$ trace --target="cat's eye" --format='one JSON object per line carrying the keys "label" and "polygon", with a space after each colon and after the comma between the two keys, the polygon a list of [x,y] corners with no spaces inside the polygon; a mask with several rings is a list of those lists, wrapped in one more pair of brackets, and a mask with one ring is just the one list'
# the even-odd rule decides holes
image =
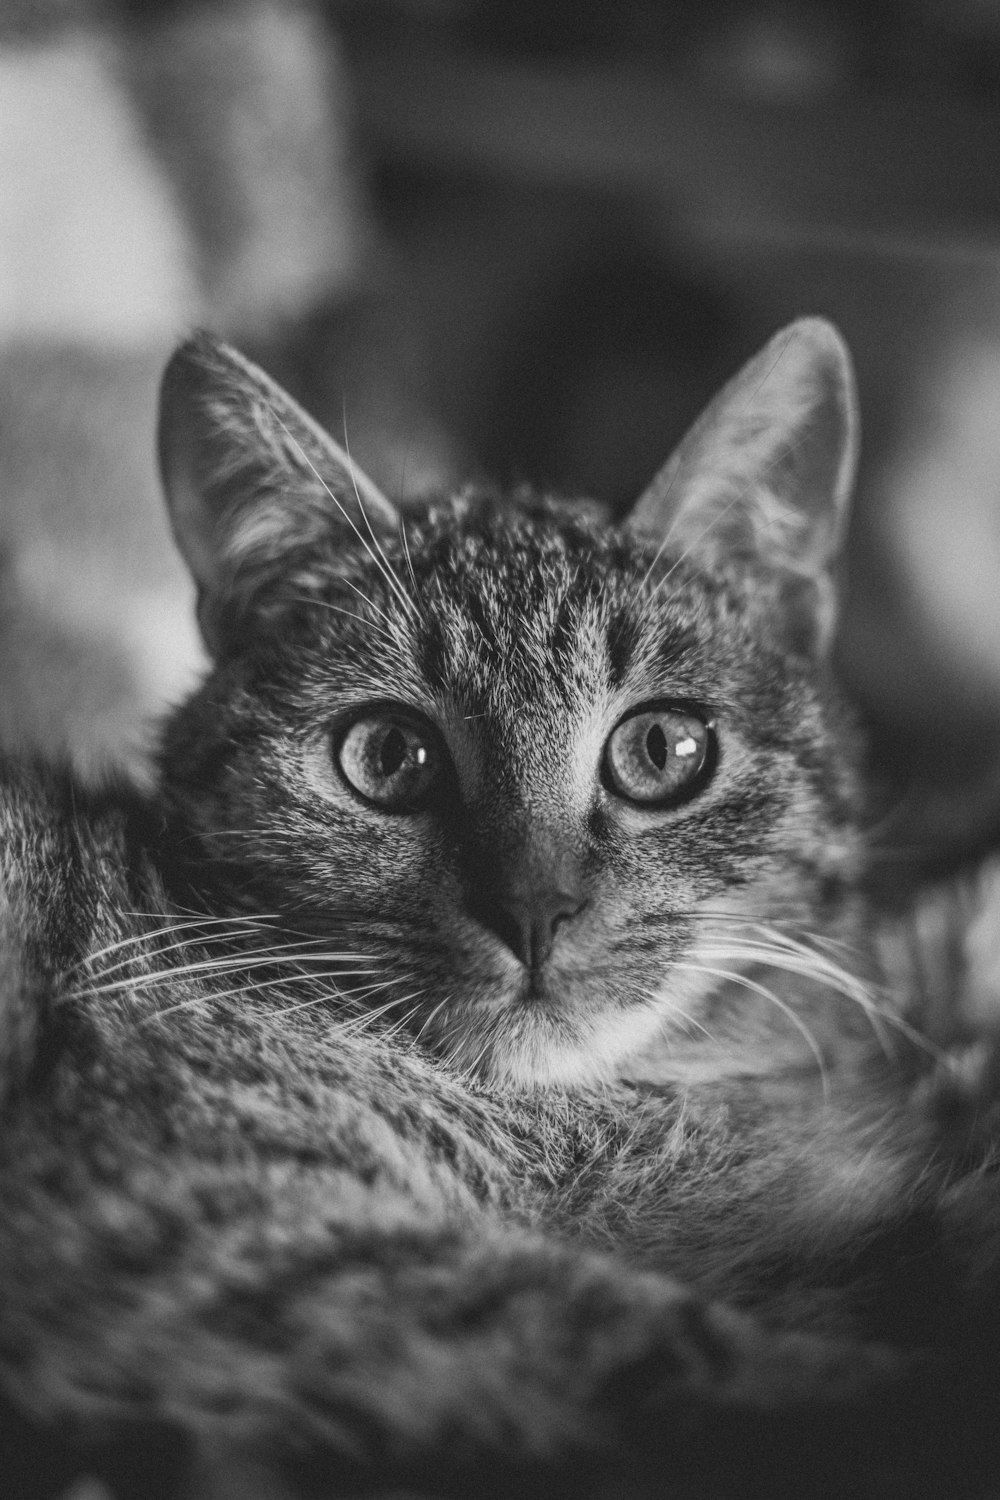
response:
{"label": "cat's eye", "polygon": [[710,771],[713,748],[713,731],[709,722],[688,710],[671,706],[650,706],[634,713],[622,721],[611,734],[605,750],[603,769],[605,784],[618,795],[638,804],[668,806],[685,800],[704,785]]}
{"label": "cat's eye", "polygon": [[370,713],[354,721],[340,739],[336,753],[340,771],[350,786],[365,799],[388,811],[413,811],[425,804],[439,781],[443,768],[444,756],[435,731],[420,719],[389,710]]}

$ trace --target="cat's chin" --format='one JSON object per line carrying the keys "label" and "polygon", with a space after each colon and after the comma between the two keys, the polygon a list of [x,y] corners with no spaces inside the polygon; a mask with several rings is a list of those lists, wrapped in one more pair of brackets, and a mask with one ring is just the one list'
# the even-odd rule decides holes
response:
{"label": "cat's chin", "polygon": [[525,974],[516,988],[498,1004],[469,1003],[453,1009],[432,1042],[436,1050],[455,1066],[490,1084],[508,1087],[556,1087],[574,1089],[611,1081],[620,1074],[624,1064],[654,1041],[663,1026],[663,1013],[654,1005],[640,1003],[626,1009],[581,1004],[579,998],[568,1001],[554,981]]}

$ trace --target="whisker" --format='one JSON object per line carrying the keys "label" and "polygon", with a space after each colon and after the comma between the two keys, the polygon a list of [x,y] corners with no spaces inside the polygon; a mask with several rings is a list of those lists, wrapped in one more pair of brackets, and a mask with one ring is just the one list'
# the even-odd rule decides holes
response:
{"label": "whisker", "polygon": [[406,612],[412,616],[418,615],[415,606],[401,585],[378,542],[363,504],[354,463],[347,451],[348,472],[362,517],[374,543],[374,548],[368,541],[347,510],[277,412],[273,411],[275,419],[302,460],[312,472],[349,526]]}
{"label": "whisker", "polygon": [[[299,596],[291,596],[293,602],[339,614],[351,619],[364,626],[366,630],[375,632],[389,645],[398,645],[397,638],[383,626],[355,612],[334,604],[332,602],[305,595]],[[376,608],[371,600],[366,600],[372,608]],[[338,580],[343,583],[348,580]]]}
{"label": "whisker", "polygon": [[[151,942],[158,938],[191,928],[226,927],[232,924],[244,925],[278,919],[269,917],[252,918],[223,916],[215,917],[186,916],[179,920],[170,920],[167,913],[153,913],[142,911],[123,910],[117,913],[120,919],[147,919],[151,917],[164,923],[161,927],[129,935],[87,955],[86,962],[92,964],[105,957],[129,947]],[[197,931],[190,940],[193,944],[200,940]]]}
{"label": "whisker", "polygon": [[650,915],[646,919],[650,925],[668,925],[681,921],[685,923],[708,925],[723,923],[733,927],[756,931],[780,942],[798,942],[807,947],[811,944],[863,957],[866,950],[858,944],[827,934],[814,933],[803,929],[802,915],[772,916],[764,920],[740,911],[706,907],[688,911],[670,911]]}
{"label": "whisker", "polygon": [[477,1072],[482,1066],[488,1054],[497,1050],[498,1039],[502,1039],[506,1023],[506,1019],[502,1012],[490,1017],[487,1029],[487,1037],[475,1064]]}
{"label": "whisker", "polygon": [[431,1010],[422,1023],[415,1039],[420,1042],[439,1014],[450,1004],[453,997],[450,991]]}
{"label": "whisker", "polygon": [[[776,916],[764,920],[751,917],[739,912],[728,912],[722,909],[705,908],[684,915],[686,920],[712,922],[716,921],[729,922],[736,926],[755,930],[780,943],[798,944],[806,951],[811,951],[809,944],[864,958],[864,949],[859,945],[831,935],[802,931],[802,919],[798,917],[783,918]],[[792,929],[789,933],[781,930],[783,926]]]}
{"label": "whisker", "polygon": [[829,1082],[825,1060],[819,1046],[810,1030],[789,1006],[764,985],[737,971],[725,970],[702,964],[678,963],[676,967],[687,971],[708,974],[748,989],[770,1002],[783,1014],[800,1033],[814,1056],[821,1078],[824,1096],[828,1096]]}
{"label": "whisker", "polygon": [[724,942],[720,948],[705,950],[704,957],[738,962],[745,960],[774,968],[823,985],[858,1005],[866,1015],[882,1050],[888,1057],[891,1053],[888,1038],[881,1024],[881,1018],[873,1002],[868,986],[856,976],[802,945],[798,945],[786,939],[781,946],[745,939],[741,941]]}
{"label": "whisker", "polygon": [[[262,950],[265,956],[247,959],[233,956],[174,966],[167,969],[72,990],[71,997],[75,999],[95,999],[126,991],[136,993],[184,978],[203,977],[216,974],[235,974],[252,968],[277,967],[274,954]],[[328,971],[342,979],[373,974],[375,970],[339,968]],[[344,954],[340,962],[355,962],[354,956]],[[316,956],[316,962],[331,962],[330,956]],[[277,974],[272,982],[277,984],[282,982],[282,977]],[[299,955],[300,963],[306,955]]]}
{"label": "whisker", "polygon": [[399,522],[399,526],[405,559],[410,579],[415,593],[418,591],[418,587],[409,547],[403,516],[400,515]]}
{"label": "whisker", "polygon": [[[419,998],[424,991],[419,988],[401,996],[395,997],[380,1007],[369,1008],[341,1023],[340,1031],[348,1035],[359,1034],[371,1029],[379,1019],[390,1012],[411,1001]],[[404,1028],[414,1012],[407,1012],[393,1027],[389,1028],[386,1034],[391,1037]]]}
{"label": "whisker", "polygon": [[691,1014],[672,1004],[669,1018],[671,1022],[676,1017],[686,1024],[697,1029],[711,1042],[718,1044],[719,1040],[706,1025]]}
{"label": "whisker", "polygon": [[406,592],[394,569],[372,526],[369,516],[363,505],[357,479],[357,470],[350,453],[345,402],[342,413],[343,417],[344,439],[345,448],[350,464],[349,471],[359,509],[364,520],[376,552],[383,562],[388,575],[394,584],[394,590],[412,617],[419,618],[419,613],[414,602]]}
{"label": "whisker", "polygon": [[348,588],[355,594],[386,623],[389,632],[388,638],[393,645],[399,647],[398,622],[378,605],[358,586],[349,579],[345,577],[338,579],[338,584],[342,584]]}
{"label": "whisker", "polygon": [[[265,990],[282,988],[283,980],[270,978],[238,985],[225,989],[211,989],[170,1006],[153,1011],[138,1019],[140,1025],[181,1012],[208,1005],[217,1000],[250,994]],[[350,992],[341,991],[334,980],[344,977],[342,972],[331,971],[330,975],[309,976],[310,982],[318,986],[327,978],[331,979],[330,988],[322,991],[302,1004],[292,1004],[277,1012],[278,1016],[303,1008],[308,1004],[316,1004],[333,1000],[349,1006],[353,1003]],[[267,1013],[255,1011],[253,1019],[262,1024],[268,1020]],[[366,993],[372,993],[387,986],[384,982],[373,986],[366,987]],[[347,1025],[354,1017],[348,1017]]]}
{"label": "whisker", "polygon": [[[213,959],[212,962],[232,962],[238,965],[242,958],[269,953],[277,961],[291,949],[317,944],[322,938],[300,938],[291,943],[283,939],[280,947],[270,944],[252,948],[242,948],[225,958]],[[206,942],[205,936],[199,933],[170,944],[156,946],[152,951],[157,958],[174,951],[193,947]],[[105,979],[133,964],[138,964],[146,954],[127,957],[112,965],[101,969],[101,977]],[[369,960],[371,955],[355,955],[360,959]],[[230,934],[221,934],[216,937],[217,941]],[[173,973],[181,972],[178,968]]]}
{"label": "whisker", "polygon": [[724,939],[721,953],[707,952],[706,957],[720,956],[726,959],[744,959],[803,977],[828,986],[843,997],[857,1004],[865,1014],[886,1057],[893,1055],[891,1033],[892,1031],[936,1061],[948,1055],[894,1009],[877,1003],[876,996],[890,993],[882,985],[873,985],[819,953],[810,945],[825,946],[856,952],[853,946],[821,934],[808,934],[808,940],[772,930],[769,924],[756,922],[740,917],[739,924],[757,928],[768,940],[764,942],[749,939],[733,942]]}
{"label": "whisker", "polygon": [[[325,990],[304,1000],[284,1005],[274,1013],[274,1018],[280,1018],[328,1001],[331,997],[331,990]],[[376,1017],[392,1007],[396,1002],[391,1000],[386,1005],[360,1011],[357,1017],[352,1016],[341,1024],[341,1029],[345,1029],[358,1021]],[[338,999],[353,1004],[364,1004],[357,993],[341,991],[335,984],[331,987],[333,995]],[[386,988],[386,983],[368,988],[364,993],[368,994]]]}
{"label": "whisker", "polygon": [[[384,1034],[390,1039],[395,1039],[403,1032],[409,1030],[413,1019],[417,1013],[417,1004],[410,1004],[410,1008],[397,1018],[386,1030]],[[418,987],[399,999],[398,1004],[402,1005],[417,1002],[421,999],[424,993],[423,987]]]}

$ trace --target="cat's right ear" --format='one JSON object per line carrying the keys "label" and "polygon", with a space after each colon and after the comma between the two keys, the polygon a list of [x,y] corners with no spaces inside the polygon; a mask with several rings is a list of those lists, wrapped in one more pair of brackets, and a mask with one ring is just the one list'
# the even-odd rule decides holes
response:
{"label": "cat's right ear", "polygon": [[202,331],[178,347],[166,369],[161,388],[159,430],[160,470],[175,538],[199,588],[199,623],[210,651],[217,652],[227,628],[245,616],[256,599],[288,573],[293,560],[340,533],[368,535],[398,529],[398,512],[339,446],[269,375],[222,341]]}
{"label": "cat's right ear", "polygon": [[857,402],[851,360],[839,332],[822,318],[801,318],[778,334],[722,389],[681,442],[674,455],[633,509],[628,526],[699,569],[729,564],[768,576],[775,586],[774,628],[785,632],[786,643],[813,655],[827,650],[835,622],[835,592],[832,572],[839,552],[856,465],[858,445]]}

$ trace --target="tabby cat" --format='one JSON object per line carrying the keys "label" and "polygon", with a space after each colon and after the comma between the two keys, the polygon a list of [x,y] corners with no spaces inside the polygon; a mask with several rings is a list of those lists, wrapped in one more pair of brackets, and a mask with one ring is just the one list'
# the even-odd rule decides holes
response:
{"label": "tabby cat", "polygon": [[920,1055],[876,972],[864,899],[858,737],[825,666],[836,611],[832,573],[856,456],[855,400],[847,353],[829,324],[805,319],[778,336],[717,398],[622,525],[550,497],[466,492],[398,512],[264,372],[206,334],[184,343],[168,367],[161,396],[160,459],[174,532],[199,589],[199,621],[214,664],[201,689],[165,722],[156,792],[84,788],[57,770],[11,763],[3,770],[0,945],[0,1307],[4,1496],[57,1496],[95,1475],[114,1496],[496,1495],[643,1496],[970,1494],[986,1483],[995,1296],[989,1154],[922,1104]]}

